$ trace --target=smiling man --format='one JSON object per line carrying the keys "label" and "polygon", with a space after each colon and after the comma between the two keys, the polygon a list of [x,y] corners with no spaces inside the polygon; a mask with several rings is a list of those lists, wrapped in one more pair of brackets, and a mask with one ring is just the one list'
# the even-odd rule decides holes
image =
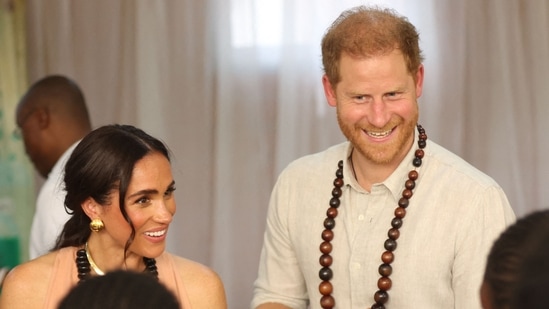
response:
{"label": "smiling man", "polygon": [[419,124],[418,99],[422,93],[425,70],[416,29],[407,19],[390,10],[373,7],[357,7],[342,13],[327,31],[322,41],[322,56],[325,73],[322,82],[329,105],[336,108],[339,127],[349,141],[292,162],[280,175],[271,196],[258,275],[251,308],[373,308],[425,308],[430,309],[481,308],[478,293],[488,252],[493,241],[515,218],[504,192],[495,181],[460,158],[427,138],[426,130]]}

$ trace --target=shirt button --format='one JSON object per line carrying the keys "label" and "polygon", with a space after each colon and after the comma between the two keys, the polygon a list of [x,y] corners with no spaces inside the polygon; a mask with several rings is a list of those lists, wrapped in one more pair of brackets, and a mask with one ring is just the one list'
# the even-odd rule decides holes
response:
{"label": "shirt button", "polygon": [[360,270],[361,268],[361,264],[356,262],[357,263],[353,263],[353,270]]}
{"label": "shirt button", "polygon": [[362,214],[361,213],[358,217],[359,222],[360,221],[363,221],[365,218],[366,217]]}

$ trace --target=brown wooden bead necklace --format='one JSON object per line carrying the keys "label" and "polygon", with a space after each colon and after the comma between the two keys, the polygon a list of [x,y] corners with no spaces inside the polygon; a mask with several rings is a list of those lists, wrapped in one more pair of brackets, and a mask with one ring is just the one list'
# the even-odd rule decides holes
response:
{"label": "brown wooden bead necklace", "polygon": [[[389,295],[387,291],[391,288],[392,282],[389,277],[392,272],[392,268],[391,264],[394,259],[394,251],[398,245],[396,241],[400,235],[399,229],[402,225],[411,196],[412,197],[415,186],[415,181],[418,179],[419,173],[415,169],[409,172],[402,195],[394,212],[395,217],[391,220],[391,227],[388,232],[388,238],[384,243],[385,250],[381,256],[382,263],[377,270],[381,276],[378,281],[378,290],[374,295],[375,302],[370,309],[385,309],[385,303],[389,300]],[[340,198],[342,194],[342,188],[344,184],[343,177],[343,160],[338,161],[338,168],[335,174],[334,187],[327,212],[327,217],[324,221],[324,229],[321,235],[323,241],[320,246],[321,255],[319,261],[322,267],[319,272],[319,276],[322,281],[319,286],[319,290],[322,296],[320,300],[320,304],[323,309],[332,309],[335,305],[335,300],[332,295],[333,287],[330,281],[333,277],[333,273],[330,267],[333,263],[331,242],[334,237],[335,218],[337,217],[340,204]],[[426,145],[427,136],[422,126],[418,124],[417,129],[419,133],[418,140],[418,148],[415,152],[415,156],[413,160],[413,164],[417,169],[421,166],[424,155],[424,149]]]}

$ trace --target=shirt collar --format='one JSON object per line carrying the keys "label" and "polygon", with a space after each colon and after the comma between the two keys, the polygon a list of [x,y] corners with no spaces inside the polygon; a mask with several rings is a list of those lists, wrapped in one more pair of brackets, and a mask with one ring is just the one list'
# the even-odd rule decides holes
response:
{"label": "shirt collar", "polygon": [[[375,191],[375,187],[382,186],[386,187],[391,193],[396,201],[400,199],[402,191],[404,187],[404,183],[408,178],[408,173],[415,168],[413,165],[413,160],[415,156],[415,152],[417,148],[418,134],[414,133],[414,141],[410,149],[404,158],[392,174],[387,179],[380,183],[374,184],[371,189]],[[351,187],[355,190],[362,193],[368,193],[358,183],[354,175],[350,159],[354,146],[349,142],[347,147],[343,174],[344,176],[345,184]]]}

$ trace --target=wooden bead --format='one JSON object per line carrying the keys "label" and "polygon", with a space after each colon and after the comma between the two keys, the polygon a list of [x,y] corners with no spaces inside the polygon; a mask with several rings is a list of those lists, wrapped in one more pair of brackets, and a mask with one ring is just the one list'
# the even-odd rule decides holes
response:
{"label": "wooden bead", "polygon": [[330,229],[330,230],[334,228],[335,226],[335,222],[334,218],[328,218],[330,217],[326,218],[324,222],[324,226],[326,229]]}
{"label": "wooden bead", "polygon": [[387,239],[384,244],[384,248],[389,251],[393,251],[396,250],[397,244],[395,240],[391,239]]}
{"label": "wooden bead", "polygon": [[400,233],[398,229],[395,229],[393,228],[388,231],[388,236],[390,239],[397,240],[399,237]]}
{"label": "wooden bead", "polygon": [[374,295],[374,301],[375,299],[376,303],[383,304],[387,302],[389,297],[388,293],[386,291],[378,290]]}
{"label": "wooden bead", "polygon": [[392,267],[388,264],[381,264],[378,269],[378,271],[381,276],[388,277],[392,274]]}
{"label": "wooden bead", "polygon": [[408,190],[413,190],[415,187],[415,181],[409,179],[407,180],[406,180],[405,184],[405,188],[410,189]]}
{"label": "wooden bead", "polygon": [[326,267],[328,267],[332,265],[333,259],[329,254],[322,254],[319,260],[320,265]]}
{"label": "wooden bead", "polygon": [[332,246],[330,242],[324,241],[326,242],[322,242],[320,246],[320,250],[323,254],[327,254],[331,253],[332,249]]}
{"label": "wooden bead", "polygon": [[403,190],[402,195],[403,198],[409,199],[411,198],[413,194],[412,190],[408,189],[404,189],[406,190]]}
{"label": "wooden bead", "polygon": [[409,172],[408,177],[409,179],[414,181],[417,180],[419,175],[417,171],[413,170]]}
{"label": "wooden bead", "polygon": [[395,217],[400,218],[401,218],[401,219],[405,217],[406,213],[406,212],[405,208],[399,207],[397,207],[394,212],[395,216]]}
{"label": "wooden bead", "polygon": [[332,284],[328,281],[322,281],[319,286],[319,292],[323,295],[329,295],[332,293],[333,289],[333,288]]}
{"label": "wooden bead", "polygon": [[389,251],[386,251],[382,254],[381,259],[382,261],[387,264],[391,264],[394,260],[394,256],[393,252]]}
{"label": "wooden bead", "polygon": [[392,282],[390,278],[386,277],[380,277],[378,280],[378,288],[381,290],[387,291],[388,290],[392,287]]}
{"label": "wooden bead", "polygon": [[332,279],[333,275],[332,270],[328,267],[323,267],[319,272],[319,278],[324,281],[328,281]]}
{"label": "wooden bead", "polygon": [[332,230],[327,230],[327,229],[323,231],[321,235],[323,240],[329,242],[332,240],[333,240],[334,234]]}
{"label": "wooden bead", "polygon": [[333,297],[329,295],[324,295],[326,296],[322,296],[320,303],[322,308],[325,309],[332,309],[335,305],[335,301]]}
{"label": "wooden bead", "polygon": [[331,207],[329,208],[328,209],[326,213],[327,217],[334,219],[337,217],[338,213],[338,212],[337,208]]}

